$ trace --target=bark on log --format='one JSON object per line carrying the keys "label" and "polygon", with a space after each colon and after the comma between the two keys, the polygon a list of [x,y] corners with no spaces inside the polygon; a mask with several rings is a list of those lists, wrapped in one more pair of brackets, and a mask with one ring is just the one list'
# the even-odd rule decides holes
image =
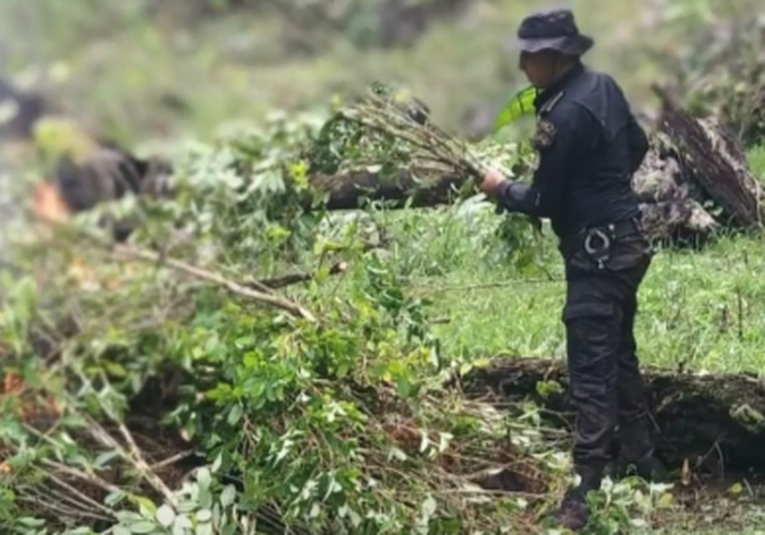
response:
{"label": "bark on log", "polygon": [[723,208],[729,220],[722,223],[727,226],[731,224],[741,228],[759,227],[763,217],[763,196],[757,179],[750,170],[745,152],[741,145],[732,132],[714,117],[700,120],[694,118],[677,104],[668,93],[655,85],[654,90],[662,101],[663,109],[659,122],[659,130],[668,136],[677,149],[677,153],[683,168],[687,174],[687,182],[694,184],[710,199]]}
{"label": "bark on log", "polygon": [[654,239],[676,243],[700,242],[704,240],[721,227],[696,199],[702,196],[697,188],[690,182],[679,157],[668,139],[660,134],[651,139],[651,147],[642,164],[633,177],[632,186],[640,201],[644,219],[643,223],[649,235]]}
{"label": "bark on log", "polygon": [[[708,375],[696,375],[688,373],[673,373],[665,370],[645,369],[644,375],[651,414],[658,428],[655,435],[658,456],[672,469],[682,467],[683,460],[687,458],[691,468],[698,466],[699,471],[718,470],[721,462],[727,471],[765,473],[765,456],[762,451],[765,440],[765,381],[753,375],[740,374]],[[503,404],[531,399],[544,408],[553,423],[573,425],[572,408],[568,392],[567,376],[563,362],[525,358],[498,358],[488,367],[475,369],[457,380],[459,387],[471,398],[491,396]],[[555,381],[563,387],[561,392],[542,397],[538,390],[538,382]]]}
{"label": "bark on log", "polygon": [[389,208],[420,207],[431,207],[453,203],[456,189],[462,188],[468,178],[452,175],[432,176],[432,170],[426,183],[417,171],[402,170],[397,177],[389,177],[381,178],[379,174],[372,172],[361,172],[330,176],[316,176],[311,179],[311,185],[317,190],[329,193],[326,204],[327,210],[345,210],[358,209],[366,197],[370,201],[384,201]]}

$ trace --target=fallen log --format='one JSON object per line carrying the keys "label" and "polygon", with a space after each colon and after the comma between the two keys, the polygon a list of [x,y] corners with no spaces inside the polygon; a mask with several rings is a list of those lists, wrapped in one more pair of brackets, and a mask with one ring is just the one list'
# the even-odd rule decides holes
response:
{"label": "fallen log", "polygon": [[667,135],[677,149],[676,154],[686,174],[685,182],[696,186],[708,199],[713,201],[723,209],[727,220],[724,224],[731,224],[741,228],[759,227],[763,217],[763,196],[757,179],[750,170],[745,152],[740,142],[728,128],[713,117],[701,120],[694,118],[673,101],[670,95],[658,86],[653,86],[662,103],[663,109],[659,122],[659,131]]}
{"label": "fallen log", "polygon": [[650,148],[641,166],[632,178],[632,186],[639,200],[643,216],[643,224],[648,234],[655,240],[676,244],[699,243],[704,241],[722,227],[697,199],[702,197],[699,192],[688,180],[682,161],[668,138],[660,133],[652,136]]}
{"label": "fallen log", "polygon": [[[457,176],[451,174],[433,175],[432,171],[426,171],[421,175],[415,170],[402,170],[393,176],[388,175],[382,179],[378,172],[362,171],[331,176],[321,175],[311,178],[311,184],[314,189],[328,194],[325,205],[328,210],[354,210],[363,205],[365,199],[371,202],[384,202],[389,209],[434,207],[453,203],[457,196],[456,192],[466,184],[469,177]],[[306,208],[311,208],[307,203]]]}
{"label": "fallen log", "polygon": [[[656,369],[646,369],[644,373],[650,411],[656,426],[657,455],[672,469],[680,468],[685,460],[700,473],[711,471],[718,472],[721,467],[732,472],[765,474],[765,456],[761,453],[765,441],[765,380],[749,374],[705,374],[677,373]],[[531,400],[544,409],[547,420],[554,424],[573,425],[573,415],[564,363],[560,361],[525,358],[497,358],[487,367],[475,368],[455,382],[470,399],[489,397],[502,404]],[[546,382],[556,382],[561,388],[557,390],[541,387]]]}

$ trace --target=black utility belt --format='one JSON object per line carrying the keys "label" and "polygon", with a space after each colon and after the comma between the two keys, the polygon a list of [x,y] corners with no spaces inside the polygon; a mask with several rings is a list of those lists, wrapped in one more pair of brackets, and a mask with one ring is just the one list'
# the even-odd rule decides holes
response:
{"label": "black utility belt", "polygon": [[563,249],[572,253],[582,249],[602,269],[605,263],[609,259],[611,250],[612,244],[624,238],[642,234],[642,227],[638,217],[630,217],[613,223],[586,229],[562,241]]}

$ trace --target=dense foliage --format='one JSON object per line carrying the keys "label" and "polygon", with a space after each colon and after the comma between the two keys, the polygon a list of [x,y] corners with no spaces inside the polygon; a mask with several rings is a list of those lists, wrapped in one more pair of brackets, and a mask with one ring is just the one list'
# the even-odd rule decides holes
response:
{"label": "dense foliage", "polygon": [[[532,458],[537,431],[529,423],[518,429],[489,405],[466,401],[443,386],[450,375],[466,365],[442,353],[430,328],[428,303],[408,293],[401,265],[366,243],[368,230],[311,207],[313,191],[305,173],[347,138],[328,136],[312,116],[290,120],[279,116],[263,128],[229,134],[215,145],[190,147],[174,176],[175,199],[158,203],[123,201],[116,207],[144,218],[130,245],[113,248],[94,224],[99,214],[82,216],[74,225],[13,234],[13,267],[4,280],[2,321],[4,394],[3,400],[4,495],[1,513],[5,527],[24,533],[53,533],[54,526],[105,525],[116,520],[112,533],[253,533],[259,523],[278,522],[324,532],[369,533],[497,531],[511,512],[522,513],[528,498],[490,499],[479,484],[497,470],[513,474],[519,489],[536,493],[546,490],[545,457]],[[262,282],[289,271],[314,273],[307,284],[278,293]],[[517,240],[534,239],[527,223],[515,224],[511,258],[519,267],[533,260]],[[340,279],[332,277],[332,265],[350,265]],[[165,244],[159,253],[151,253],[152,244]]]}

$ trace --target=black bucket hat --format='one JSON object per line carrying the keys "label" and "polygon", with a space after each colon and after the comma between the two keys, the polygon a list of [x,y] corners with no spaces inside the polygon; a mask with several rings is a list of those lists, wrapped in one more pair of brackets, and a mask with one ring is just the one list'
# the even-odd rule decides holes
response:
{"label": "black bucket hat", "polygon": [[559,9],[551,11],[533,14],[522,20],[517,33],[516,48],[520,50],[533,53],[543,50],[555,50],[568,55],[580,56],[587,52],[594,44],[594,40],[588,36],[580,34],[571,10],[565,9]]}

